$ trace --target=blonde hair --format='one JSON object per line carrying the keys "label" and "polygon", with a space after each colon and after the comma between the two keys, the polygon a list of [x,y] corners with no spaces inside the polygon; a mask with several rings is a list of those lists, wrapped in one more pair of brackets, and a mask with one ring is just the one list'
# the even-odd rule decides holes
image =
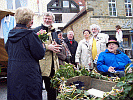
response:
{"label": "blonde hair", "polygon": [[43,14],[43,18],[46,16],[52,16],[52,21],[55,22],[55,15],[51,12],[46,12],[44,13]]}
{"label": "blonde hair", "polygon": [[26,25],[32,20],[34,16],[34,12],[28,8],[24,7],[20,7],[16,10],[15,15],[16,23],[19,24],[26,24]]}

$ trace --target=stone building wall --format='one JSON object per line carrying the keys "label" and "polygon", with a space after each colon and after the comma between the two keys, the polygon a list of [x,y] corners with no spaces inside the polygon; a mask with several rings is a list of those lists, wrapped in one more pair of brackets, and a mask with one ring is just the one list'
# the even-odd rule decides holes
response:
{"label": "stone building wall", "polygon": [[63,30],[64,33],[68,33],[66,32],[73,30],[75,34],[74,35],[74,39],[79,42],[80,40],[84,38],[83,35],[83,30],[88,29],[89,29],[89,25],[90,27],[89,23],[90,23],[88,18],[88,14],[86,14],[84,15],[75,21],[73,23]]}
{"label": "stone building wall", "polygon": [[[133,18],[124,18],[126,17],[122,18],[110,18],[112,17],[104,18],[105,17],[97,18],[94,17],[89,19],[91,19],[91,24],[98,24],[101,28],[102,31],[106,31],[115,30],[115,26],[118,25],[120,25],[122,28],[122,30],[131,30],[131,24],[133,28]],[[131,22],[132,23],[128,24],[129,28],[124,28],[125,24],[129,23],[127,22]]]}
{"label": "stone building wall", "polygon": [[107,10],[108,6],[108,0],[86,0],[86,7],[89,8],[93,8],[94,9],[93,14],[95,16],[108,16],[108,8]]}
{"label": "stone building wall", "polygon": [[[86,6],[87,13],[88,14],[84,14],[84,15],[73,22],[64,29],[63,32],[67,33],[69,30],[73,30],[75,33],[74,38],[75,36],[75,40],[79,41],[78,42],[82,39],[83,39],[83,35],[80,33],[82,33],[84,29],[89,29],[89,26],[93,24],[98,24],[101,28],[102,31],[115,31],[115,27],[116,25],[120,25],[122,26],[122,30],[129,30],[133,29],[133,17],[126,17],[125,6],[124,8],[125,4],[124,6],[124,0],[116,0],[116,3],[117,15],[118,16],[114,17],[109,16],[108,5],[108,0],[86,0]],[[88,9],[90,8],[93,8],[93,11],[91,11],[87,10]],[[132,1],[132,9],[133,7],[133,0]]]}

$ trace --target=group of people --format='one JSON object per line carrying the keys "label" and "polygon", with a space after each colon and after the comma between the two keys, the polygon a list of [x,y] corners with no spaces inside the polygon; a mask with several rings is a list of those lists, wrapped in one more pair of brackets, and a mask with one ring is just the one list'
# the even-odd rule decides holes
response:
{"label": "group of people", "polygon": [[90,30],[85,30],[83,31],[84,39],[79,42],[76,52],[75,58],[75,62],[82,67],[82,66],[86,68],[88,70],[93,70],[91,69],[95,68],[97,69],[96,65],[99,54],[105,50],[106,48],[106,44],[108,41],[108,37],[109,37],[108,35],[104,33],[100,33],[101,31],[100,27],[98,25],[94,24],[93,23],[90,27]]}
{"label": "group of people", "polygon": [[[42,84],[44,79],[48,100],[56,100],[57,93],[55,89],[50,86],[50,81],[52,77],[53,77],[55,73],[60,67],[59,65],[64,65],[64,62],[71,63],[77,67],[81,66],[90,71],[94,68],[101,72],[104,72],[104,74],[110,75],[109,72],[114,73],[112,72],[119,71],[124,71],[125,65],[132,62],[127,55],[117,49],[119,46],[119,42],[114,38],[109,38],[108,34],[100,33],[101,29],[98,25],[94,24],[90,26],[90,30],[83,30],[84,39],[79,42],[74,40],[74,31],[69,31],[65,40],[62,36],[62,32],[56,32],[52,25],[55,19],[54,15],[50,12],[44,13],[43,18],[43,23],[38,27],[31,29],[33,22],[34,12],[27,8],[20,7],[16,10],[15,15],[16,23],[16,27],[12,29],[9,33],[7,42],[5,46],[6,50],[8,54],[8,58],[7,79],[7,100],[42,100],[42,92],[43,86]],[[46,32],[50,34],[46,42],[44,43],[41,42],[36,33],[42,29],[47,31]]]}

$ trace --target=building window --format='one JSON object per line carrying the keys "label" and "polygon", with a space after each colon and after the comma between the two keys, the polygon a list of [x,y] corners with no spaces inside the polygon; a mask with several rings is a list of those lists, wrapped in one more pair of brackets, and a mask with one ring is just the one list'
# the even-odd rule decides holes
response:
{"label": "building window", "polygon": [[61,6],[60,2],[58,1],[60,0],[55,0],[55,3],[51,6],[56,7]]}
{"label": "building window", "polygon": [[129,16],[127,17],[132,16],[132,5],[131,0],[125,0],[125,4],[126,16]]}
{"label": "building window", "polygon": [[117,16],[116,5],[116,1],[114,0],[108,0],[109,8],[109,15],[112,16]]}
{"label": "building window", "polygon": [[55,16],[55,23],[62,23],[62,14],[54,14]]}
{"label": "building window", "polygon": [[63,7],[69,7],[69,1],[63,1]]}
{"label": "building window", "polygon": [[14,9],[14,10],[18,8],[19,7],[26,7],[28,3],[28,0],[7,0],[7,9]]}

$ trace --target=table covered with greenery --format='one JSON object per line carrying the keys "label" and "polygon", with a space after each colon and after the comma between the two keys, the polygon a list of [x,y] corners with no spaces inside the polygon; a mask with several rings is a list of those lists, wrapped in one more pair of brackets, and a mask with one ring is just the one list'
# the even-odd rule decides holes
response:
{"label": "table covered with greenery", "polygon": [[[125,77],[120,78],[116,77],[112,77],[104,76],[99,73],[95,71],[95,69],[91,71],[88,71],[84,68],[79,69],[81,70],[76,70],[78,69],[74,68],[74,65],[66,63],[63,67],[63,65],[60,66],[60,69],[57,70],[54,76],[51,80],[51,86],[57,89],[58,90],[58,94],[57,99],[60,100],[108,100],[112,99],[117,100],[125,100],[126,97],[126,100],[132,100],[133,98],[133,73],[127,73],[130,65],[129,63],[125,68]],[[93,95],[88,94],[87,91],[88,87],[86,90],[87,85],[86,87],[85,83],[89,81],[83,81],[85,82],[79,80],[74,82],[78,82],[77,83],[72,82],[71,84],[68,84],[68,81],[72,80],[78,77],[82,78],[86,76],[87,78],[88,76],[88,80],[89,80],[89,77],[97,81],[98,80],[102,82],[102,81],[107,83],[107,81],[110,82],[109,84],[113,84],[110,91],[105,91],[105,92],[102,98],[101,97],[97,97]],[[86,79],[85,77],[84,79]],[[108,85],[110,86],[112,85]],[[78,83],[78,86],[77,84]],[[106,89],[106,86],[105,87]]]}

